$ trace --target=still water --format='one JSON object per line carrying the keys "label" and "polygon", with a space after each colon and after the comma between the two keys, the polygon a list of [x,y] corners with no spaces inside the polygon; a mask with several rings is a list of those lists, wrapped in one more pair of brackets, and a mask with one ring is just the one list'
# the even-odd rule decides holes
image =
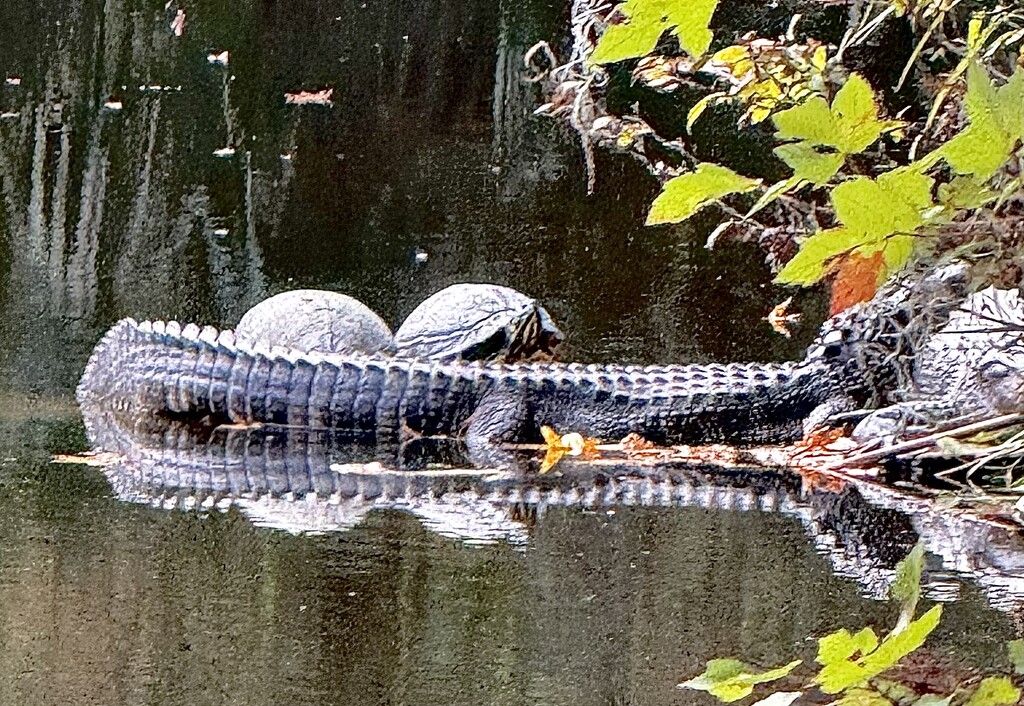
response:
{"label": "still water", "polygon": [[[322,522],[319,534],[301,534],[274,509],[238,504],[221,512],[187,510],[114,488],[96,467],[50,464],[51,456],[88,448],[73,391],[90,349],[110,323],[126,315],[232,325],[248,307],[270,294],[298,286],[336,289],[357,296],[395,325],[428,294],[457,281],[509,284],[542,300],[568,336],[571,357],[588,361],[779,360],[800,356],[821,305],[809,294],[800,303],[812,321],[788,340],[771,333],[761,317],[788,293],[773,288],[756,247],[736,244],[704,249],[712,215],[688,229],[641,226],[656,185],[628,158],[599,154],[597,192],[587,197],[580,150],[562,127],[531,115],[540,97],[523,76],[522,55],[538,39],[561,40],[564,4],[538,0],[193,0],[7,0],[0,13],[0,703],[124,703],[546,704],[711,703],[704,695],[674,689],[715,657],[735,656],[764,668],[815,655],[810,637],[842,627],[891,626],[896,612],[864,578],[889,569],[924,529],[897,514],[848,547],[816,516],[728,507],[565,507],[501,509],[516,531],[481,544],[401,507],[380,503],[351,526]],[[962,675],[972,668],[1004,669],[1005,642],[1020,632],[1013,550],[984,576],[936,547],[929,559],[929,596],[953,599],[920,661],[921,673]],[[285,93],[332,91],[330,105],[289,105]]]}

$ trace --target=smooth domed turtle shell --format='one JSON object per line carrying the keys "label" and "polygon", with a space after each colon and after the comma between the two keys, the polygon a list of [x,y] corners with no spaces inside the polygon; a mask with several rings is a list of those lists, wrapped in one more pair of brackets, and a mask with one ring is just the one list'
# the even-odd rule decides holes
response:
{"label": "smooth domed turtle shell", "polygon": [[332,353],[375,353],[391,349],[392,338],[390,329],[380,317],[363,303],[349,296],[335,292],[320,290],[293,290],[276,295],[261,302],[244,314],[235,330],[236,340],[249,346],[259,342],[287,347],[309,352]]}
{"label": "smooth domed turtle shell", "polygon": [[407,357],[440,358],[455,357],[468,360],[520,361],[550,356],[564,337],[546,310],[535,300],[513,289],[499,285],[466,283],[449,286],[426,299],[408,316],[394,336],[396,354]]}

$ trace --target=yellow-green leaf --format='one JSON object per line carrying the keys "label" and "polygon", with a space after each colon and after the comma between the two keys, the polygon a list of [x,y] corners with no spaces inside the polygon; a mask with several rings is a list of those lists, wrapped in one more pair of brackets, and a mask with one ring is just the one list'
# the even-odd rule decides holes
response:
{"label": "yellow-green leaf", "polygon": [[873,632],[866,628],[853,637],[844,631],[841,637],[829,636],[819,641],[819,653],[817,661],[824,666],[815,680],[825,693],[836,693],[852,687],[861,687],[868,680],[895,665],[904,657],[920,647],[938,624],[942,610],[942,605],[936,605],[919,618],[911,622],[902,631],[890,633],[876,647],[872,646],[876,639]]}
{"label": "yellow-green leaf", "polygon": [[886,239],[884,243],[883,254],[886,275],[896,272],[901,269],[909,262],[912,257],[916,241],[915,237],[908,235],[895,235]]}
{"label": "yellow-green leaf", "polygon": [[1024,69],[1017,69],[1005,85],[997,88],[979,62],[972,62],[967,71],[967,93],[963,102],[969,119],[969,126],[936,150],[958,174],[972,174],[981,179],[988,179],[1006,162],[1024,135]]}
{"label": "yellow-green leaf", "polygon": [[654,200],[646,221],[647,225],[678,222],[688,218],[702,208],[728,194],[747,192],[757,187],[761,181],[742,176],[725,167],[711,163],[700,163],[695,172],[673,178],[666,183],[661,194]]}
{"label": "yellow-green leaf", "polygon": [[825,267],[832,258],[851,251],[863,244],[863,236],[852,232],[845,228],[836,228],[816,233],[803,240],[797,253],[778,274],[775,281],[783,284],[810,285],[821,279],[826,273]]}
{"label": "yellow-green leaf", "polygon": [[661,36],[667,27],[660,21],[647,21],[645,14],[638,12],[636,17],[631,18],[627,23],[614,24],[607,27],[590,58],[591,63],[596,64],[611,63],[628,59],[642,57],[653,52]]}
{"label": "yellow-green leaf", "polygon": [[817,656],[815,661],[826,667],[838,664],[843,664],[855,656],[868,653],[876,649],[878,642],[877,637],[871,628],[866,627],[854,635],[844,628],[819,639],[819,647]]}
{"label": "yellow-green leaf", "polygon": [[772,117],[777,129],[776,137],[782,140],[804,140],[813,145],[828,145],[833,146],[840,136],[825,98],[814,96],[802,104],[780,112]]}
{"label": "yellow-green leaf", "polygon": [[942,696],[939,694],[926,694],[913,701],[912,706],[949,706],[953,696]]}
{"label": "yellow-green leaf", "polygon": [[1015,686],[1011,680],[1005,677],[988,677],[983,680],[967,702],[966,706],[1008,706],[1016,703],[1020,697],[1022,691]]}
{"label": "yellow-green leaf", "polygon": [[653,51],[664,32],[672,30],[684,51],[695,57],[703,55],[710,45],[713,35],[708,26],[719,0],[628,0],[619,7],[619,11],[628,19],[622,23],[609,25],[599,40],[589,61],[594,64],[601,64],[645,56]]}
{"label": "yellow-green leaf", "polygon": [[847,81],[834,98],[831,111],[841,132],[841,143],[835,146],[848,154],[860,153],[876,140],[886,124],[878,120],[878,109],[870,84],[856,72]]}
{"label": "yellow-green leaf", "polygon": [[938,186],[938,202],[954,210],[979,208],[997,199],[1000,194],[988,188],[987,182],[971,175],[962,175],[954,177],[950,182]]}
{"label": "yellow-green leaf", "polygon": [[784,162],[794,170],[794,177],[811,182],[816,186],[820,186],[828,182],[838,171],[842,165],[845,158],[843,154],[836,152],[823,153],[818,151],[809,143],[805,141],[780,145],[774,151]]}
{"label": "yellow-green leaf", "polygon": [[783,193],[800,186],[803,182],[799,177],[793,176],[788,179],[777,182],[767,189],[758,201],[751,208],[744,218],[749,218],[756,213],[779,197]]}
{"label": "yellow-green leaf", "polygon": [[923,210],[931,206],[930,190],[932,179],[915,171],[903,168],[880,176],[877,181],[864,177],[859,177],[836,186],[830,195],[838,218],[845,227],[863,237],[864,242],[881,239],[894,234],[912,234],[924,221]]}
{"label": "yellow-green leaf", "polygon": [[707,108],[715,102],[729,95],[724,92],[715,92],[704,97],[697,102],[688,112],[687,117],[686,128],[688,132],[692,129],[692,126],[695,122]]}
{"label": "yellow-green leaf", "polygon": [[889,589],[889,594],[891,598],[905,604],[911,604],[916,606],[920,593],[920,583],[924,565],[924,547],[919,542],[904,559],[897,564],[896,571],[896,579]]}
{"label": "yellow-green leaf", "polygon": [[934,179],[926,175],[912,165],[897,168],[879,175],[877,182],[886,193],[918,210],[923,211],[933,206],[932,195],[932,189],[934,185]]}
{"label": "yellow-green leaf", "polygon": [[827,146],[839,153],[836,158],[841,166],[846,156],[862,152],[884,134],[903,126],[902,122],[882,120],[878,118],[878,105],[870,85],[862,76],[854,73],[836,95],[830,107],[824,99],[818,96],[813,97],[802,104],[776,114],[773,118],[777,129],[776,137],[782,140],[800,140],[805,154],[809,148],[816,146]]}
{"label": "yellow-green leaf", "polygon": [[1024,674],[1024,640],[1018,639],[1007,642],[1008,656],[1013,668],[1014,673],[1018,674]]}
{"label": "yellow-green leaf", "polygon": [[793,661],[785,666],[759,673],[752,667],[737,660],[729,659],[716,659],[708,662],[704,673],[678,685],[679,687],[705,691],[724,702],[732,702],[743,698],[751,694],[755,685],[777,680],[789,674],[794,669],[801,664],[800,660]]}
{"label": "yellow-green leaf", "polygon": [[863,151],[884,133],[900,127],[902,123],[895,121],[886,121],[878,119],[878,106],[872,89],[864,78],[854,73],[836,95],[830,108],[823,98],[813,97],[803,104],[777,114],[774,119],[778,131],[776,136],[782,140],[800,139],[815,145],[824,145],[832,147],[844,154],[854,154]]}

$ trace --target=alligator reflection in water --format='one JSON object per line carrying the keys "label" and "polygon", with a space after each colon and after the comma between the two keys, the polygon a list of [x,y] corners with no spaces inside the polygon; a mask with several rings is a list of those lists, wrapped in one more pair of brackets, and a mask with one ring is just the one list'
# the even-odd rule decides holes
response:
{"label": "alligator reflection in water", "polygon": [[205,432],[177,423],[129,422],[112,411],[85,408],[86,424],[92,445],[115,453],[118,457],[105,472],[119,499],[166,509],[204,511],[237,508],[254,523],[295,532],[338,532],[358,526],[371,510],[398,510],[414,514],[429,530],[470,543],[501,541],[522,546],[530,541],[532,527],[552,508],[611,511],[627,507],[698,508],[716,512],[776,512],[798,519],[837,574],[855,579],[868,597],[883,598],[893,579],[895,565],[919,540],[939,561],[928,573],[925,592],[935,600],[955,599],[962,579],[982,585],[992,606],[1009,611],[1024,603],[1024,540],[1004,528],[971,516],[939,511],[928,502],[867,485],[836,490],[806,488],[797,474],[750,468],[728,471],[674,462],[642,463],[603,461],[565,465],[562,473],[542,476],[480,471],[393,471],[371,460],[383,450],[360,445],[333,432],[271,426],[243,429],[222,427]]}

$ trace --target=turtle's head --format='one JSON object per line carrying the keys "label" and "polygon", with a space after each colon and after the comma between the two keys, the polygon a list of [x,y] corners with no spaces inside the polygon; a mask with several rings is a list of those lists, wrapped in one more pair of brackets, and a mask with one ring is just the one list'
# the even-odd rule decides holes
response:
{"label": "turtle's head", "polygon": [[505,326],[490,337],[480,349],[472,348],[464,351],[462,357],[467,360],[498,360],[506,362],[520,362],[532,360],[549,360],[553,358],[564,337],[560,329],[556,326],[549,313],[537,302],[531,300],[530,307],[514,313]]}
{"label": "turtle's head", "polygon": [[517,362],[551,355],[563,337],[549,315],[537,301],[513,289],[497,285],[465,283],[453,285],[429,297],[412,312],[395,334],[394,341],[399,356],[411,357]]}

